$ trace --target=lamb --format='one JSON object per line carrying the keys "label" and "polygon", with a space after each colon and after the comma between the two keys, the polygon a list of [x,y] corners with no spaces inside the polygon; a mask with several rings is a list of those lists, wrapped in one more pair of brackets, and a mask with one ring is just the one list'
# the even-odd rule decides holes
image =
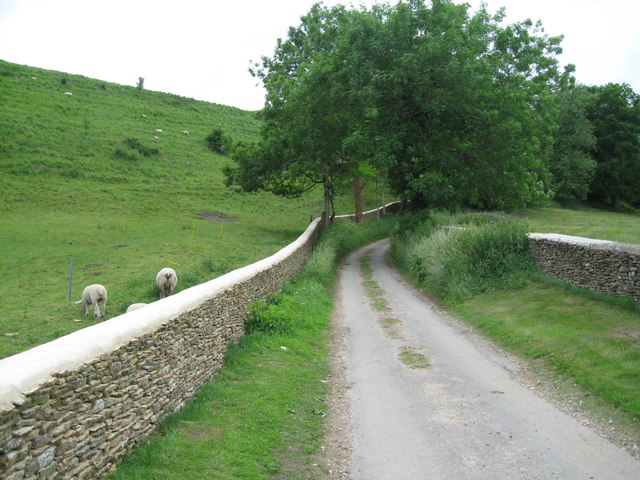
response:
{"label": "lamb", "polygon": [[159,271],[156,277],[156,284],[159,290],[160,294],[160,298],[164,298],[167,290],[169,291],[168,295],[172,295],[178,280],[176,273],[172,268],[166,267]]}
{"label": "lamb", "polygon": [[126,313],[142,308],[148,304],[146,303],[135,303],[133,304],[132,304],[127,308]]}
{"label": "lamb", "polygon": [[[101,319],[105,314],[107,299],[107,290],[103,285],[97,284],[93,284],[86,287],[83,291],[81,300],[74,303],[79,304],[85,307],[85,316],[89,315],[89,304],[93,305],[94,311],[94,315]],[[102,301],[102,311],[100,311],[99,305]]]}

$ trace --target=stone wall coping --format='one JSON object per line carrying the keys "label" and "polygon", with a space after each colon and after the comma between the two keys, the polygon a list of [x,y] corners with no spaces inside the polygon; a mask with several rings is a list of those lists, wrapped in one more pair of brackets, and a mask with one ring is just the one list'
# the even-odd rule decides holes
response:
{"label": "stone wall coping", "polygon": [[[364,212],[363,213],[363,217],[364,216],[375,213],[376,212],[381,211],[397,204],[401,204],[401,202],[399,201],[395,201],[387,204],[382,207],[380,207]],[[338,219],[344,219],[355,218],[355,214],[346,214],[344,215],[337,215],[333,218]]]}
{"label": "stone wall coping", "polygon": [[283,261],[305,244],[318,227],[321,218],[315,218],[302,235],[296,240],[271,256],[250,265],[237,269],[219,277],[184,290],[174,295],[151,303],[143,308],[126,313],[9,357],[0,360],[0,410],[13,408],[14,404],[23,404],[26,395],[52,379],[55,374],[72,370],[124,345],[131,341],[155,330],[179,315],[194,308],[224,291]]}
{"label": "stone wall coping", "polygon": [[578,245],[593,249],[604,250],[613,250],[633,254],[640,254],[640,245],[634,244],[628,244],[605,240],[594,239],[582,237],[551,233],[530,233],[528,238],[535,240],[546,240],[554,242]]}

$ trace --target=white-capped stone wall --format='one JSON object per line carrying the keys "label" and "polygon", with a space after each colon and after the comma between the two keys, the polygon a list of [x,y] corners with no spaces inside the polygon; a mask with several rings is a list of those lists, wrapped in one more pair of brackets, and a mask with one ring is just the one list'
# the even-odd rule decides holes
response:
{"label": "white-capped stone wall", "polygon": [[[400,201],[395,201],[375,209],[363,212],[363,220],[367,220],[380,218],[387,214],[396,214],[401,212],[402,204]],[[350,214],[346,215],[340,215],[335,217],[336,220],[355,220],[355,214]]]}
{"label": "white-capped stone wall", "polygon": [[220,367],[228,345],[244,334],[244,320],[252,304],[276,294],[303,266],[319,233],[319,219],[315,219],[296,241],[268,258],[150,304],[141,309],[119,316],[0,361],[0,478],[4,480],[96,479],[113,470],[118,460],[151,433],[160,419],[170,413],[179,410]]}
{"label": "white-capped stone wall", "polygon": [[628,296],[632,297],[636,302],[640,302],[640,245],[636,245],[564,235],[531,233],[529,237],[530,248],[542,272],[554,278],[607,295]]}

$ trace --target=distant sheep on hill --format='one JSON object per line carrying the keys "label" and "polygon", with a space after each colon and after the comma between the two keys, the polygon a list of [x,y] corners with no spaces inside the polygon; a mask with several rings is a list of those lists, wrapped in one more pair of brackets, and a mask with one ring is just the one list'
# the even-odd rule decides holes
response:
{"label": "distant sheep on hill", "polygon": [[[178,280],[176,273],[172,268],[167,267],[159,271],[156,277],[156,284],[159,290],[160,294],[160,298],[164,298],[166,294],[167,295],[172,295]],[[166,292],[170,292],[167,294]]]}
{"label": "distant sheep on hill", "polygon": [[127,308],[126,313],[140,309],[147,305],[147,303],[135,303],[133,304],[132,304]]}
{"label": "distant sheep on hill", "polygon": [[[100,318],[104,316],[105,314],[107,299],[107,290],[103,285],[97,284],[93,284],[86,287],[83,291],[81,300],[74,303],[84,306],[85,310],[85,316],[89,315],[89,305],[93,305],[94,315]],[[102,303],[102,311],[100,311],[99,304]]]}
{"label": "distant sheep on hill", "polygon": [[64,92],[64,95],[67,96],[71,96],[74,94],[71,92]]}
{"label": "distant sheep on hill", "polygon": [[180,132],[182,133],[182,134],[186,136],[189,136],[189,131],[184,130]]}

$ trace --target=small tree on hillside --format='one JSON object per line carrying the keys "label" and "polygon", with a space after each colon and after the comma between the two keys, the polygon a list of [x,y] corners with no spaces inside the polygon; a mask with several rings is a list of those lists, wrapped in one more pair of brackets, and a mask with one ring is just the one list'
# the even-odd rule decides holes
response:
{"label": "small tree on hillside", "polygon": [[216,128],[205,138],[208,148],[213,151],[220,154],[225,155],[229,152],[232,147],[232,141],[230,137],[225,134],[221,128]]}

